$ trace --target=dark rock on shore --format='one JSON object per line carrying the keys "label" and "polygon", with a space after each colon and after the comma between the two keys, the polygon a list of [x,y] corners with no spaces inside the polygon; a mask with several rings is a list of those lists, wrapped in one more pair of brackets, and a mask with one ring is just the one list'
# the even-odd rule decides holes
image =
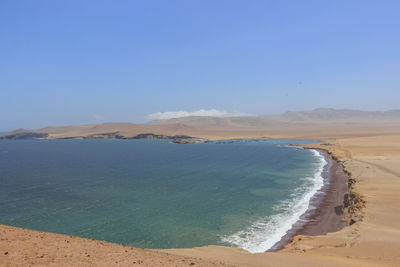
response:
{"label": "dark rock on shore", "polygon": [[[75,136],[57,137],[54,139],[176,139],[174,138],[183,139],[190,139],[190,136],[182,135],[168,136],[168,135],[149,133],[142,133],[132,137],[128,137],[123,135],[118,131],[114,131],[116,132],[111,132],[97,133]],[[23,129],[19,129],[2,135],[0,135],[0,139],[16,140],[31,139],[46,139],[49,137],[49,133],[42,133],[34,132]]]}
{"label": "dark rock on shore", "polygon": [[0,135],[0,139],[15,140],[34,139],[44,139],[48,137],[48,134],[46,133],[25,132],[19,132],[21,133],[15,133],[7,135],[1,136]]}
{"label": "dark rock on shore", "polygon": [[121,139],[127,139],[123,136],[118,134],[119,133],[118,131],[116,132],[107,133],[91,134],[85,137],[82,138],[86,139],[106,139],[110,138]]}
{"label": "dark rock on shore", "polygon": [[170,139],[171,137],[164,135],[160,134],[146,133],[142,133],[144,134],[139,134],[131,138],[134,139]]}
{"label": "dark rock on shore", "polygon": [[171,136],[160,134],[146,133],[142,133],[144,134],[139,134],[131,138],[132,139],[171,139],[180,138],[184,139],[191,138],[191,137],[183,135],[179,135]]}
{"label": "dark rock on shore", "polygon": [[196,143],[196,141],[191,139],[183,138],[174,138],[173,141],[173,143],[186,144]]}

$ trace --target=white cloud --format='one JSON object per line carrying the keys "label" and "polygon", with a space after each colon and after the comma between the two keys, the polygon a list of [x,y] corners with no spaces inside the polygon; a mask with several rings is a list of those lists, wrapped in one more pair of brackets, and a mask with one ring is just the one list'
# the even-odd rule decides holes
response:
{"label": "white cloud", "polygon": [[199,110],[190,112],[188,111],[179,111],[161,112],[153,113],[148,115],[147,118],[151,119],[152,120],[160,120],[176,118],[192,116],[201,116],[220,117],[241,116],[248,116],[252,114],[250,114],[239,112],[228,112],[215,109],[210,109],[208,110],[202,109]]}

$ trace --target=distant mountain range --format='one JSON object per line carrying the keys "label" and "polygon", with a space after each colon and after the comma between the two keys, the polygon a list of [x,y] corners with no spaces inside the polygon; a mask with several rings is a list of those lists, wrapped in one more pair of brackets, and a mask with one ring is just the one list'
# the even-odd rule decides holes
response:
{"label": "distant mountain range", "polygon": [[335,137],[339,134],[351,136],[355,132],[372,135],[381,131],[383,126],[386,132],[400,133],[400,110],[378,111],[365,111],[342,109],[334,109],[320,108],[311,111],[287,112],[280,115],[251,116],[237,117],[212,117],[198,116],[177,118],[165,120],[157,120],[142,124],[128,123],[108,123],[87,125],[52,127],[47,127],[35,130],[19,129],[0,135],[1,139],[48,139],[71,138],[119,138],[123,139],[156,138],[197,137],[214,139],[227,138],[265,138],[269,137],[302,138],[329,138],[335,131]]}

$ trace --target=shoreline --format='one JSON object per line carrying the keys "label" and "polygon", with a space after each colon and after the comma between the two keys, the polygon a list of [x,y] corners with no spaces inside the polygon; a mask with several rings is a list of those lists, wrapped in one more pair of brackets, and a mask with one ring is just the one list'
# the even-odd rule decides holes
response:
{"label": "shoreline", "polygon": [[348,190],[348,176],[344,171],[343,166],[329,154],[326,150],[315,148],[308,148],[300,146],[304,149],[312,149],[318,151],[325,159],[327,163],[322,172],[324,183],[321,189],[317,191],[311,199],[307,211],[301,215],[299,219],[286,233],[281,239],[265,252],[277,252],[292,242],[294,237],[301,235],[316,236],[338,231],[348,225],[344,219],[344,215],[342,211],[344,197]]}
{"label": "shoreline", "polygon": [[[317,155],[324,158],[326,162],[323,167],[323,170],[315,173],[322,177],[324,183],[310,198],[307,208],[304,213],[300,214],[298,218],[280,238],[277,242],[263,252],[275,252],[280,250],[291,243],[296,235],[320,235],[339,230],[346,226],[341,219],[344,216],[332,216],[337,220],[329,221],[327,219],[331,220],[333,210],[323,209],[329,207],[329,203],[336,203],[341,201],[343,205],[343,197],[335,196],[331,194],[338,189],[337,186],[340,183],[335,183],[336,187],[332,189],[331,180],[334,175],[332,172],[342,167],[326,150],[317,148],[307,147],[301,144],[297,144],[293,145],[289,144],[289,146],[299,149],[315,150],[320,155]],[[339,189],[339,194],[344,195],[347,191],[347,185],[345,189],[342,187],[345,191]],[[248,140],[246,139],[236,138],[230,140]],[[347,175],[344,181],[342,184],[347,184]],[[248,251],[251,253],[259,253],[263,251],[255,252]],[[238,248],[234,246],[225,246],[227,247]],[[214,140],[217,141],[226,141],[224,140]],[[344,174],[343,169],[340,171]],[[176,248],[167,248],[170,249],[178,249]],[[209,244],[204,247],[210,246]],[[337,217],[340,217],[339,221]]]}
{"label": "shoreline", "polygon": [[[344,209],[344,217],[348,223],[344,228],[336,232],[315,236],[301,235],[296,237],[282,249],[276,252],[258,253],[252,254],[242,249],[229,247],[211,246],[183,249],[154,250],[138,249],[102,241],[43,232],[8,226],[0,225],[0,266],[32,265],[51,266],[129,266],[139,264],[147,266],[214,266],[297,266],[301,267],[318,266],[336,267],[341,266],[380,266],[399,266],[400,234],[398,225],[400,210],[398,205],[400,198],[398,191],[400,187],[400,135],[380,135],[372,136],[355,134],[350,137],[338,137],[333,140],[321,139],[325,142],[321,144],[303,145],[304,148],[320,149],[331,155],[350,177],[348,185],[348,197]],[[359,195],[364,200],[356,202],[351,195]],[[314,139],[310,136],[305,139]],[[352,218],[356,221],[351,223]]]}

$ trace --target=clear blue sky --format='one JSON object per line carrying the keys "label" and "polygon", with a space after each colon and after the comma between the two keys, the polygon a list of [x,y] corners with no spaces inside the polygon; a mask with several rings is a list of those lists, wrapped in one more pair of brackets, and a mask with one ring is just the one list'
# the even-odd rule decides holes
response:
{"label": "clear blue sky", "polygon": [[400,1],[351,1],[244,1],[204,1],[150,1],[109,1],[1,0],[0,5],[0,131],[22,127],[35,128],[51,125],[94,123],[109,121],[144,122],[148,114],[171,111],[193,111],[201,109],[214,109],[259,114],[267,114],[324,107],[380,110],[400,108]]}

